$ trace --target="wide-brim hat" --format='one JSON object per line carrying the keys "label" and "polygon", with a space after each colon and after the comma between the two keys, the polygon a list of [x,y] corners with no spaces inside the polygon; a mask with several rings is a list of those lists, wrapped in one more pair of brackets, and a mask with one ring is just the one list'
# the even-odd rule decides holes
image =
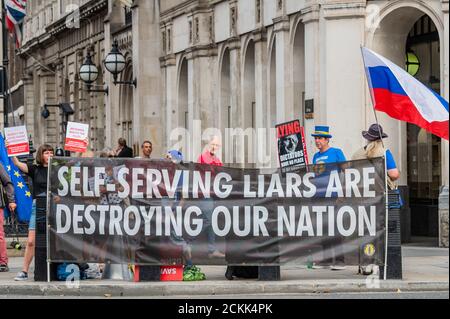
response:
{"label": "wide-brim hat", "polygon": [[316,126],[315,128],[315,132],[310,136],[317,137],[332,138],[332,136],[330,133],[330,128],[327,126]]}
{"label": "wide-brim hat", "polygon": [[365,131],[362,132],[362,136],[366,139],[370,141],[373,141],[380,140],[380,135],[383,139],[388,137],[388,135],[383,132],[383,128],[378,124],[374,124],[370,126],[369,130]]}

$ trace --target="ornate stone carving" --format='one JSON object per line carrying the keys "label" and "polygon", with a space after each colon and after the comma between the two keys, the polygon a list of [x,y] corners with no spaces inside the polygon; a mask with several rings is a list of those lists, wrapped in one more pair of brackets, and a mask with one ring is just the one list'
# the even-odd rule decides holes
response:
{"label": "ornate stone carving", "polygon": [[261,16],[262,12],[261,7],[261,0],[256,0],[256,11],[255,9],[256,15],[256,23],[261,23]]}
{"label": "ornate stone carving", "polygon": [[199,23],[200,25],[199,18],[200,17],[196,17],[195,20],[195,43],[199,42],[200,38],[200,28]]}
{"label": "ornate stone carving", "polygon": [[193,31],[193,23],[191,19],[189,22],[189,43],[191,43],[192,45],[193,41],[193,36],[194,38]]}
{"label": "ornate stone carving", "polygon": [[210,42],[213,43],[215,39],[214,30],[214,16],[212,13],[209,17],[209,34]]}
{"label": "ornate stone carving", "polygon": [[235,36],[237,33],[237,7],[233,6],[230,9],[230,28],[231,28],[230,32],[231,36]]}

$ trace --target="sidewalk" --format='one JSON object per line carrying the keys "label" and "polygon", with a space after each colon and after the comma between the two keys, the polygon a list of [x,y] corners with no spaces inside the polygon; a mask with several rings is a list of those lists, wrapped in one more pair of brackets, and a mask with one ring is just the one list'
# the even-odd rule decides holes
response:
{"label": "sidewalk", "polygon": [[268,294],[353,292],[395,292],[418,291],[449,291],[449,249],[403,246],[403,280],[377,281],[357,274],[357,267],[348,267],[344,271],[318,270],[310,270],[303,266],[286,266],[281,268],[282,281],[276,282],[262,282],[254,280],[239,280],[227,281],[224,277],[225,267],[220,266],[207,266],[201,267],[207,277],[207,281],[197,282],[154,282],[140,283],[106,280],[81,281],[79,288],[68,287],[64,282],[36,283],[31,279],[25,282],[16,282],[12,279],[21,268],[23,258],[19,257],[11,258],[10,263],[11,272],[0,274],[0,298],[8,295],[43,296],[78,296],[87,297],[92,296],[121,297],[145,296],[154,297],[171,296]]}

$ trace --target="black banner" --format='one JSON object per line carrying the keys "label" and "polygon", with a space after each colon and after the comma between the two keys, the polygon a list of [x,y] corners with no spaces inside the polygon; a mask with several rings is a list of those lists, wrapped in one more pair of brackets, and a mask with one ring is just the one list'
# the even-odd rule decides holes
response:
{"label": "black banner", "polygon": [[191,163],[177,164],[164,160],[53,158],[49,170],[48,230],[50,238],[49,257],[52,262],[95,262],[130,263],[138,265],[163,265],[182,264],[189,260],[198,265],[258,265],[303,264],[310,262],[327,265],[341,261],[348,265],[358,264],[362,258],[365,263],[384,265],[385,224],[386,210],[384,159],[357,161],[339,164],[308,166],[293,172],[271,171],[217,167]]}

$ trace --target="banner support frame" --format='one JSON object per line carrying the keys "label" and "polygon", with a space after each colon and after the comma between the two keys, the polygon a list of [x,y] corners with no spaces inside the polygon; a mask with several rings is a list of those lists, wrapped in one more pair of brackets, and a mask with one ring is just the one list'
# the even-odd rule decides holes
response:
{"label": "banner support frame", "polygon": [[386,200],[385,213],[386,216],[385,221],[385,233],[386,231],[385,240],[385,249],[384,272],[383,276],[384,276],[383,280],[386,281],[387,279],[387,262],[388,250],[389,230],[389,223],[388,225],[389,217],[389,203],[387,175],[387,163],[386,150],[385,152],[384,160],[385,172],[385,202]]}
{"label": "banner support frame", "polygon": [[50,195],[51,193],[49,188],[50,184],[51,169],[52,161],[52,157],[50,157],[49,160],[48,166],[47,187],[47,201],[46,222],[46,232],[47,252],[47,282],[50,283],[51,281],[51,274],[50,267],[51,269],[50,258],[50,241],[49,232],[50,226],[49,222],[50,202]]}

